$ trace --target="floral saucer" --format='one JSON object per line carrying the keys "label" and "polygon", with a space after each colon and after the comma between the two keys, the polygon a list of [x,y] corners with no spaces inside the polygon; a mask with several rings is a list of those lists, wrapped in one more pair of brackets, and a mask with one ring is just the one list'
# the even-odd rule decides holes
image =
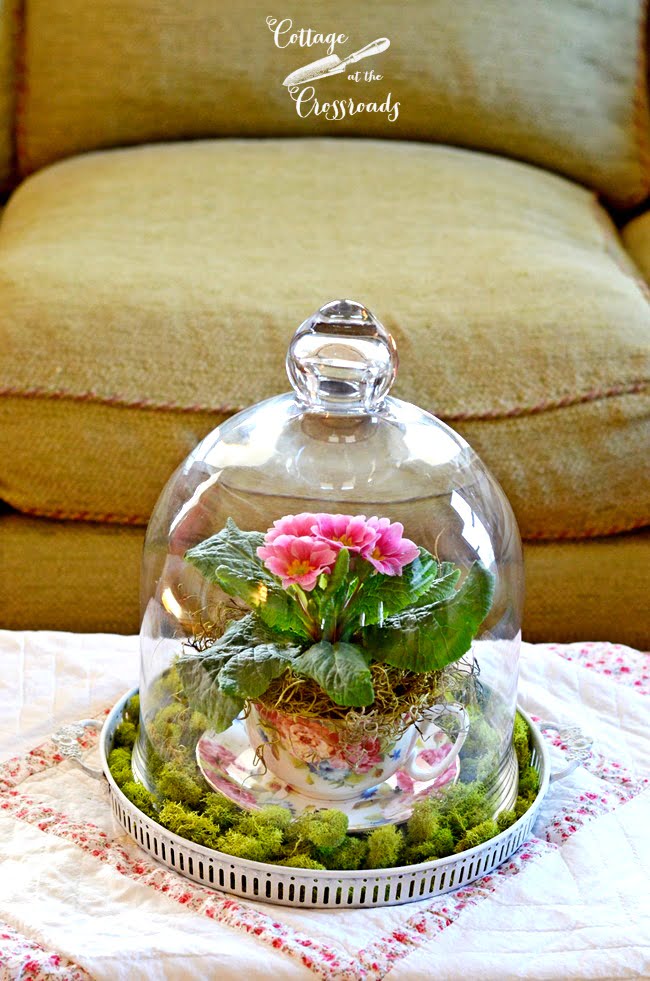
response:
{"label": "floral saucer", "polygon": [[[410,817],[414,804],[458,778],[460,763],[456,758],[448,769],[432,781],[424,782],[415,781],[403,771],[398,771],[384,782],[344,801],[327,802],[305,796],[267,770],[262,763],[255,763],[253,750],[243,721],[237,718],[227,731],[217,734],[211,731],[203,734],[197,745],[196,754],[198,766],[209,785],[245,809],[258,810],[269,804],[285,806],[294,817],[306,811],[314,811],[331,806],[348,814],[350,831],[361,831],[387,824],[404,822]],[[452,743],[444,732],[438,728],[428,736],[428,749],[420,739],[416,745],[420,758],[430,765],[444,758],[450,751]]]}

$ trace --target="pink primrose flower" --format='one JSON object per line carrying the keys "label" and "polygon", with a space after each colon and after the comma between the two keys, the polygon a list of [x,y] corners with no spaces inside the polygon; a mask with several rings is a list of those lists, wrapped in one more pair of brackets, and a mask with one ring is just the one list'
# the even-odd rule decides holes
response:
{"label": "pink primrose flower", "polygon": [[374,546],[377,536],[375,529],[369,526],[364,515],[354,516],[322,513],[315,516],[316,520],[312,529],[312,533],[323,539],[338,550],[345,547],[354,552],[363,554]]}
{"label": "pink primrose flower", "polygon": [[281,535],[290,535],[296,537],[312,536],[312,528],[315,521],[319,516],[309,512],[305,512],[297,515],[287,515],[274,521],[273,525],[267,532],[265,538],[265,545],[269,545]]}
{"label": "pink primrose flower", "polygon": [[387,575],[401,575],[404,566],[413,561],[419,554],[419,550],[416,544],[403,536],[403,525],[398,522],[391,523],[387,518],[370,517],[367,523],[376,533],[376,539],[372,548],[363,553],[363,557],[367,559],[380,573]]}
{"label": "pink primrose flower", "polygon": [[257,553],[271,572],[281,578],[283,589],[295,583],[307,591],[312,591],[321,574],[331,572],[337,554],[327,543],[308,536],[298,537],[282,533],[269,544],[258,548]]}

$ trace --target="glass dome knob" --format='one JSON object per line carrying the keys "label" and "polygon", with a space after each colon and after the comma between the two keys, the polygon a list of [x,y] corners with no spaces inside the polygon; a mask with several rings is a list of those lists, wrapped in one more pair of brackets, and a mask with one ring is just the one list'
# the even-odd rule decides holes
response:
{"label": "glass dome knob", "polygon": [[298,396],[312,411],[345,414],[366,414],[378,409],[394,380],[399,365],[395,343],[391,335],[365,306],[353,300],[335,300],[324,305],[297,329],[289,346],[286,364],[289,379]]}

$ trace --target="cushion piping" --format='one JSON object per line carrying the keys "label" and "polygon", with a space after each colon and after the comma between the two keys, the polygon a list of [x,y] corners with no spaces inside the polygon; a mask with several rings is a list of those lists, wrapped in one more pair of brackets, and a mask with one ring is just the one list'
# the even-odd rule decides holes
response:
{"label": "cushion piping", "polygon": [[[192,414],[209,414],[231,416],[247,406],[222,405],[214,406],[197,403],[186,405],[174,401],[164,402],[146,398],[134,399],[121,395],[103,395],[94,391],[74,392],[61,389],[7,387],[0,389],[0,397],[20,398],[36,400],[87,402],[122,408],[132,408],[150,411],[162,411]],[[463,421],[504,419],[537,414],[582,404],[644,392],[648,384],[648,379],[641,378],[600,389],[593,389],[583,393],[573,393],[557,398],[546,399],[532,405],[519,405],[503,410],[489,410],[485,412],[446,412],[439,410],[442,421]]]}
{"label": "cushion piping", "polygon": [[[52,509],[24,507],[7,500],[6,502],[22,515],[53,520],[132,526],[147,526],[149,517],[141,515],[125,515],[114,513],[102,513],[90,511],[68,511],[64,509]],[[549,536],[546,532],[530,532],[521,538],[525,541],[553,541],[576,540],[609,536],[636,531],[650,526],[650,515],[628,524],[616,525],[606,529],[590,528],[560,532]]]}

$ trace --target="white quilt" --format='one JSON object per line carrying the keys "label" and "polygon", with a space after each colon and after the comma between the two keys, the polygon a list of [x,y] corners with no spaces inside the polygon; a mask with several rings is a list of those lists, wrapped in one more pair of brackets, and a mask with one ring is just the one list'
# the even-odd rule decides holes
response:
{"label": "white quilt", "polygon": [[593,758],[565,780],[552,785],[535,826],[535,835],[508,864],[489,877],[440,898],[387,909],[332,911],[297,910],[250,903],[200,887],[154,864],[112,821],[104,785],[59,758],[48,736],[60,723],[103,714],[122,692],[138,682],[137,638],[0,631],[0,884],[0,978],[149,981],[209,978],[217,981],[322,977],[326,979],[489,979],[650,978],[650,737],[648,727],[649,656],[612,644],[523,645],[519,702],[533,715],[553,722],[576,722],[595,739]]}

